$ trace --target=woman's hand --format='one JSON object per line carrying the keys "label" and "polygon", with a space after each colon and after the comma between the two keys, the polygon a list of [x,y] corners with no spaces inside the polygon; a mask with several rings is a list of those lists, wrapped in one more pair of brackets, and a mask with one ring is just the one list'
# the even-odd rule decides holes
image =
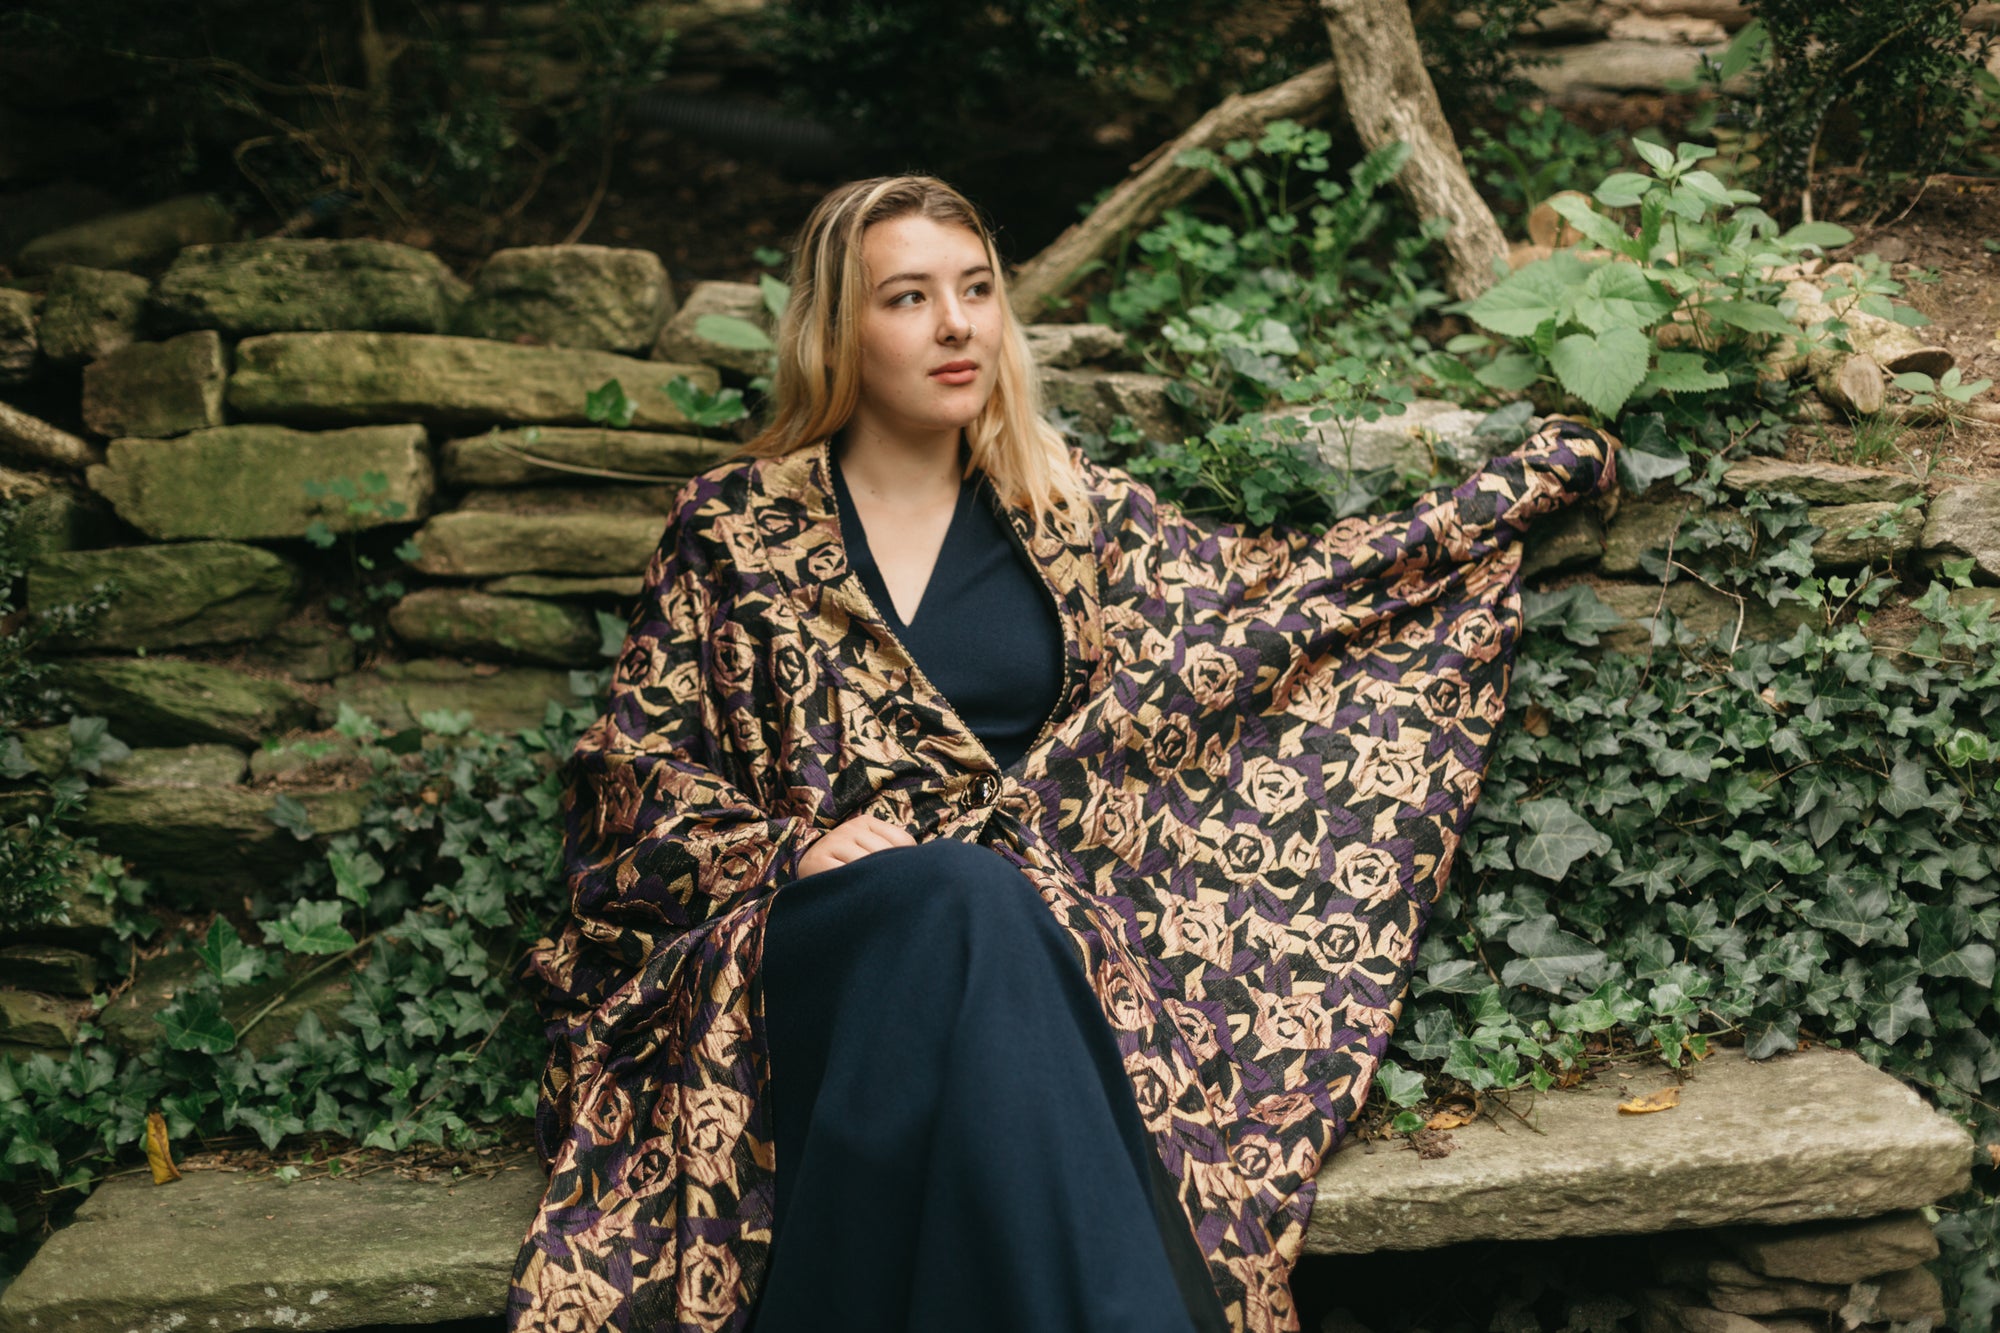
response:
{"label": "woman's hand", "polygon": [[915,846],[917,841],[904,829],[863,812],[847,819],[816,841],[800,859],[798,869],[800,878],[860,859],[874,852],[897,846]]}

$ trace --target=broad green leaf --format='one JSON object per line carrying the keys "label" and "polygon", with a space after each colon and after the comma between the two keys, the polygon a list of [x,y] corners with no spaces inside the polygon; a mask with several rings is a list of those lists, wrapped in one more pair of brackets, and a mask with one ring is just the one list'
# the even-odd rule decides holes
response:
{"label": "broad green leaf", "polygon": [[1617,253],[1630,254],[1633,242],[1617,223],[1592,209],[1587,200],[1573,195],[1564,195],[1551,200],[1551,207],[1579,233],[1594,244]]}
{"label": "broad green leaf", "polygon": [[1549,798],[1524,803],[1520,809],[1524,833],[1515,849],[1515,861],[1520,868],[1553,881],[1561,881],[1575,862],[1582,858],[1607,853],[1612,845],[1608,836],[1577,814],[1567,802],[1559,798]]}
{"label": "broad green leaf", "polygon": [[309,900],[295,903],[290,913],[276,922],[276,929],[284,948],[293,953],[324,954],[343,952],[354,947],[357,942],[341,924],[344,909],[340,902],[329,900]]}
{"label": "broad green leaf", "polygon": [[1614,328],[1598,335],[1576,333],[1557,341],[1549,357],[1561,385],[1605,417],[1614,418],[1646,376],[1652,345],[1646,335],[1633,328]]}
{"label": "broad green leaf", "polygon": [[1531,336],[1546,321],[1568,317],[1570,299],[1584,281],[1592,267],[1567,252],[1562,252],[1527,265],[1495,284],[1468,306],[1465,313],[1477,323],[1494,332],[1520,337]]}
{"label": "broad green leaf", "polygon": [[204,939],[191,947],[192,951],[204,964],[223,987],[247,983],[255,979],[265,956],[263,952],[244,943],[232,923],[225,917],[218,915],[212,923]]}
{"label": "broad green leaf", "polygon": [[1799,223],[1777,237],[1780,244],[1793,247],[1812,245],[1826,249],[1838,248],[1853,242],[1854,236],[1852,232],[1838,224],[1822,221]]}
{"label": "broad green leaf", "polygon": [[309,841],[315,834],[309,813],[301,802],[286,793],[277,796],[269,815],[272,823],[292,834],[298,841]]}
{"label": "broad green leaf", "polygon": [[167,1043],[175,1050],[199,1050],[211,1055],[221,1055],[232,1049],[237,1040],[234,1028],[222,1015],[217,998],[211,994],[183,994],[155,1016],[155,1021],[164,1029]]}
{"label": "broad green leaf", "polygon": [[1711,318],[1747,332],[1770,334],[1778,336],[1794,336],[1799,332],[1798,327],[1773,306],[1743,301],[1718,301],[1706,304],[1700,308]]}
{"label": "broad green leaf", "polygon": [[1730,382],[1727,374],[1707,368],[1707,357],[1698,353],[1664,351],[1659,353],[1653,367],[1642,384],[1642,391],[1647,393],[1658,392],[1674,393],[1714,391],[1728,388]]}
{"label": "broad green leaf", "polygon": [[1643,275],[1637,267],[1627,264],[1607,264],[1592,272],[1575,304],[1575,318],[1592,331],[1601,333],[1613,328],[1648,329],[1670,314],[1678,303],[1677,298]]}
{"label": "broad green leaf", "polygon": [[697,337],[728,348],[753,351],[767,351],[776,346],[767,333],[756,325],[740,317],[708,312],[695,319],[694,331]]}
{"label": "broad green leaf", "polygon": [[1516,352],[1507,352],[1498,356],[1475,372],[1475,379],[1488,387],[1504,393],[1522,393],[1535,383],[1540,376],[1535,358]]}
{"label": "broad green leaf", "polygon": [[1641,174],[1629,172],[1619,172],[1606,177],[1593,193],[1597,201],[1609,207],[1623,208],[1638,205],[1647,190],[1653,186],[1653,179]]}
{"label": "broad green leaf", "polygon": [[1554,917],[1546,915],[1519,923],[1508,931],[1507,944],[1519,955],[1502,967],[1502,983],[1509,986],[1527,985],[1555,993],[1578,974],[1595,970],[1607,960],[1604,951],[1578,936],[1562,930]]}
{"label": "broad green leaf", "polygon": [[1411,1106],[1421,1101],[1424,1094],[1425,1080],[1421,1074],[1407,1069],[1394,1062],[1385,1062],[1377,1070],[1376,1078],[1385,1095],[1392,1104],[1399,1106]]}

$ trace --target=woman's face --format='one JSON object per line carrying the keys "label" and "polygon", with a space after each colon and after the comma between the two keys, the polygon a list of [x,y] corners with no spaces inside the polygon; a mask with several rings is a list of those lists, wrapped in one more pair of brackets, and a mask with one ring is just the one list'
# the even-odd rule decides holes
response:
{"label": "woman's face", "polygon": [[995,344],[1002,316],[994,296],[994,275],[979,237],[967,228],[913,215],[870,225],[862,235],[864,287],[860,304],[860,388],[854,423],[871,432],[903,437],[956,432],[977,417],[993,390],[994,374],[989,351]]}

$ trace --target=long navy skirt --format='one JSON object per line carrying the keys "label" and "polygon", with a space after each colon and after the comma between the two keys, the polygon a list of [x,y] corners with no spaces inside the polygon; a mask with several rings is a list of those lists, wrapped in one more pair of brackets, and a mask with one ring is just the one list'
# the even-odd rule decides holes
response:
{"label": "long navy skirt", "polygon": [[990,849],[949,839],[885,850],[779,888],[770,913],[762,969],[777,1169],[772,1260],[752,1325],[756,1333],[931,1333],[1185,1333],[1224,1327],[1219,1301],[1145,1130],[1113,1037],[1067,936],[1021,872]]}

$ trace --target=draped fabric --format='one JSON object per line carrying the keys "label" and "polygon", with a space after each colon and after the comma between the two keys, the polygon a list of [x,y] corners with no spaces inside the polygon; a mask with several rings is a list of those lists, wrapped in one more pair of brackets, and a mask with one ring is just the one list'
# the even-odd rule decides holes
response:
{"label": "draped fabric", "polygon": [[1138,1104],[1237,1331],[1295,1330],[1287,1276],[1301,1249],[1317,1171],[1363,1103],[1401,1010],[1425,920],[1447,876],[1495,739],[1521,620],[1518,539],[1532,520],[1614,486],[1611,439],[1555,419],[1518,450],[1392,515],[1343,520],[1320,535],[1287,526],[1251,530],[1187,516],[1120,470],[1078,458],[1093,507],[1087,536],[1020,509],[1008,516],[1060,606],[1065,644],[1062,699],[1021,761],[1003,772],[899,646],[845,561],[825,441],[782,458],[723,464],[683,488],[649,569],[604,713],[572,755],[564,815],[570,908],[523,968],[551,1039],[535,1130],[550,1182],[512,1274],[509,1330],[742,1330],[770,1251],[774,1166],[758,968],[768,908],[817,837],[864,810],[915,836],[985,843],[1020,869],[1069,936],[1117,1040]]}

